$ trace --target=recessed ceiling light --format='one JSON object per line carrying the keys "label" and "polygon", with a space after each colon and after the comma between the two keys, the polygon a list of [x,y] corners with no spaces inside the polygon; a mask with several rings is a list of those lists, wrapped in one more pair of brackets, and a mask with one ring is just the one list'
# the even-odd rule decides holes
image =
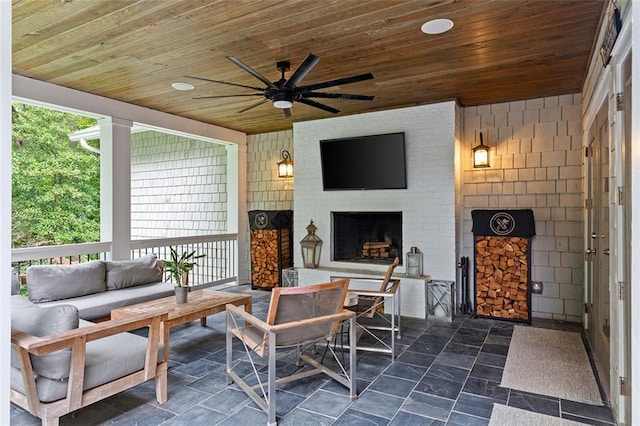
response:
{"label": "recessed ceiling light", "polygon": [[175,82],[171,84],[171,85],[173,89],[181,91],[187,91],[195,89],[193,88],[195,87],[191,84],[182,82]]}
{"label": "recessed ceiling light", "polygon": [[454,24],[452,20],[446,19],[435,19],[429,21],[425,23],[421,26],[421,31],[427,34],[440,34],[448,31],[453,28]]}

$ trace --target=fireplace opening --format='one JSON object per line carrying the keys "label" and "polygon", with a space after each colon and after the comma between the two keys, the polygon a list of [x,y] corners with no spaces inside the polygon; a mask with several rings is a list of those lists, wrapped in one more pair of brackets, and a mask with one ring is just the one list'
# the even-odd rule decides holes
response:
{"label": "fireplace opening", "polygon": [[402,243],[402,212],[332,212],[332,229],[333,233],[332,250],[332,260],[357,263],[390,264],[395,257],[403,258]]}

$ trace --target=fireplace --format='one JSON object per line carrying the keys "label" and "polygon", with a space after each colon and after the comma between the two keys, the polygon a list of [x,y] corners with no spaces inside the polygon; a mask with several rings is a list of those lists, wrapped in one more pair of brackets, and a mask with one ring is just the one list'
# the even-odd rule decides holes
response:
{"label": "fireplace", "polygon": [[332,260],[357,263],[391,264],[396,256],[402,260],[402,212],[332,212]]}

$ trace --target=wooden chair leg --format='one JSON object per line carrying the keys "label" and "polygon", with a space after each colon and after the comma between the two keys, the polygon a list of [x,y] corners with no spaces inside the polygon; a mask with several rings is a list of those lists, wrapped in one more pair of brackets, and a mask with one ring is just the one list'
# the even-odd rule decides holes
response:
{"label": "wooden chair leg", "polygon": [[162,404],[166,402],[168,398],[167,389],[167,385],[168,381],[167,377],[167,373],[166,371],[160,375],[156,377],[155,381],[156,393],[156,397],[159,404]]}

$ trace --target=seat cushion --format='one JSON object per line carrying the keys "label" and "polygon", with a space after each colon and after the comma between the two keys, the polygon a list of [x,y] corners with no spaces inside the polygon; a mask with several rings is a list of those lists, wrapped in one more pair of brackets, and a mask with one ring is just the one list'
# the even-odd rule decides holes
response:
{"label": "seat cushion", "polygon": [[[37,337],[42,337],[52,335],[77,328],[79,324],[78,309],[73,305],[61,305],[49,307],[41,307],[32,303],[20,295],[13,295],[11,299],[11,324],[12,328]],[[33,370],[37,375],[56,380],[68,377],[69,373],[71,354],[70,348],[40,356],[31,355]],[[16,368],[20,367],[16,351],[12,346],[11,357],[11,365]]]}
{"label": "seat cushion", "polygon": [[146,255],[137,259],[122,261],[105,261],[106,271],[106,286],[107,290],[112,290],[154,283],[162,281],[162,275],[157,263],[157,259],[155,255]]}
{"label": "seat cushion", "polygon": [[35,265],[27,268],[27,286],[30,300],[37,303],[72,298],[106,291],[105,276],[105,264],[101,261],[92,261],[83,263],[70,265]]}
{"label": "seat cushion", "polygon": [[38,305],[45,306],[54,306],[60,304],[71,304],[77,307],[81,319],[90,320],[109,317],[112,309],[159,298],[174,295],[174,289],[172,285],[164,282],[158,282],[158,283],[142,285],[127,288],[88,295],[81,297],[42,303]]}
{"label": "seat cushion", "polygon": [[19,275],[16,269],[12,267],[11,272],[11,295],[15,295],[20,293],[20,286]]}
{"label": "seat cushion", "polygon": [[[147,338],[130,333],[121,333],[88,343],[86,349],[86,359],[83,389],[87,390],[143,369],[145,361],[147,344]],[[39,398],[42,402],[50,402],[65,398],[67,390],[67,380],[53,380],[43,377],[37,377],[36,382]],[[20,392],[25,393],[19,371],[12,367],[10,377],[12,387]],[[158,361],[161,362],[164,356],[164,348],[161,344],[158,351]],[[80,320],[81,326],[93,325],[91,323]]]}

